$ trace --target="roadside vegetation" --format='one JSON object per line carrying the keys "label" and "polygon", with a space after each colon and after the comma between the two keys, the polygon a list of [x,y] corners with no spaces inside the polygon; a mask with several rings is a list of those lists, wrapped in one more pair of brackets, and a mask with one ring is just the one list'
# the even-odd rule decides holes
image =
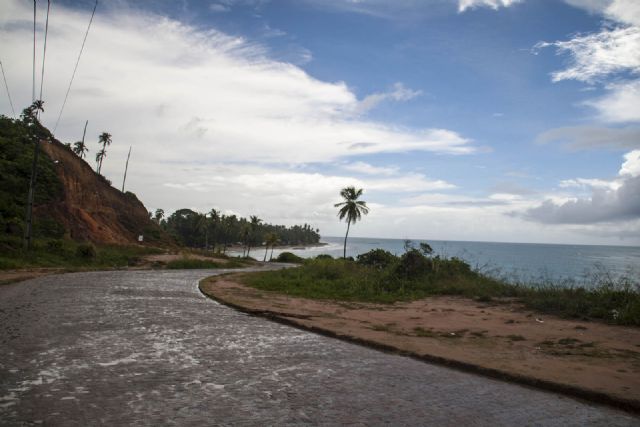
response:
{"label": "roadside vegetation", "polygon": [[[81,243],[67,239],[35,239],[32,246],[31,250],[24,250],[22,239],[10,236],[1,236],[0,241],[0,270],[11,270],[49,268],[62,269],[67,271],[135,267],[143,266],[151,268],[184,269],[240,268],[253,265],[255,260],[248,258],[237,258],[202,250],[195,250],[184,248],[176,255],[168,254],[166,248],[160,248],[136,245],[96,245],[87,242]],[[163,260],[152,259],[147,261],[146,257],[153,255],[163,255]]]}
{"label": "roadside vegetation", "polygon": [[379,248],[358,256],[356,260],[344,259],[334,259],[326,255],[307,260],[298,268],[250,274],[243,276],[243,282],[258,289],[273,291],[304,298],[385,303],[418,299],[439,295],[461,296],[474,299],[481,302],[498,304],[507,301],[516,301],[537,312],[584,320],[599,320],[614,324],[640,326],[640,286],[625,278],[599,282],[593,288],[573,287],[568,288],[550,285],[514,284],[486,276],[472,269],[469,264],[457,258],[431,257],[431,248],[424,243],[420,248],[409,247],[403,255],[397,256]]}
{"label": "roadside vegetation", "polygon": [[253,262],[247,259],[233,258],[218,258],[218,260],[212,259],[201,259],[184,257],[181,259],[169,261],[166,266],[167,269],[206,269],[229,268],[239,268],[251,266]]}
{"label": "roadside vegetation", "polygon": [[10,236],[3,236],[0,242],[0,270],[32,268],[60,268],[64,269],[103,268],[119,268],[136,265],[140,262],[143,256],[164,253],[164,250],[158,248],[139,246],[107,245],[94,245],[90,243],[79,243],[71,240],[61,239],[35,239],[32,246],[31,250],[24,250],[22,239]]}

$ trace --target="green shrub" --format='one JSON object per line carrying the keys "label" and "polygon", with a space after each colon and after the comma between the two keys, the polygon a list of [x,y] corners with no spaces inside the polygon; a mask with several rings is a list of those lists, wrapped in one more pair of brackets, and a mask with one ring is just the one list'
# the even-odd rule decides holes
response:
{"label": "green shrub", "polygon": [[290,263],[295,263],[300,264],[305,262],[304,258],[302,258],[290,252],[281,252],[276,259],[277,262]]}
{"label": "green shrub", "polygon": [[53,240],[48,240],[46,243],[46,250],[50,253],[60,254],[64,254],[65,252],[65,248],[64,241],[61,239],[51,239]]}
{"label": "green shrub", "polygon": [[361,265],[369,266],[377,269],[382,270],[397,262],[398,258],[394,255],[386,250],[380,249],[374,249],[368,252],[357,256],[357,263]]}
{"label": "green shrub", "polygon": [[449,259],[441,259],[437,257],[432,260],[433,265],[437,264],[437,268],[439,272],[446,274],[452,275],[459,274],[464,274],[462,275],[473,273],[470,265],[464,261],[456,257],[453,257]]}
{"label": "green shrub", "polygon": [[327,254],[320,254],[315,257],[315,259],[321,260],[324,259],[333,259],[333,257],[331,255]]}
{"label": "green shrub", "polygon": [[432,261],[421,253],[416,249],[410,249],[401,256],[398,263],[395,268],[395,275],[409,279],[414,279],[425,275],[433,270],[433,265]]}
{"label": "green shrub", "polygon": [[167,265],[167,269],[211,269],[220,268],[222,265],[211,260],[194,259],[184,258],[183,259],[170,261]]}
{"label": "green shrub", "polygon": [[86,244],[79,244],[76,249],[76,256],[80,258],[85,260],[94,259],[97,255],[95,246],[93,244],[89,243],[84,243]]}

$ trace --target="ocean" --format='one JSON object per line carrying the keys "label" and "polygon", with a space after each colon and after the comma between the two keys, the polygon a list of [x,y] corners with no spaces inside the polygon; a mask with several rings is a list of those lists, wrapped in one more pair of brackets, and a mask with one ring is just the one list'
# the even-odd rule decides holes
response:
{"label": "ocean", "polygon": [[[458,257],[466,261],[474,268],[493,276],[505,278],[512,282],[540,283],[549,281],[560,284],[574,282],[579,285],[589,286],[596,275],[607,274],[614,278],[625,276],[640,284],[640,247],[544,244],[449,241],[425,240],[434,250],[434,254],[446,257]],[[398,255],[404,253],[404,240],[398,239],[360,238],[350,237],[347,244],[347,256],[356,256],[376,248],[381,248]],[[344,237],[327,237],[321,237],[321,242],[327,243],[326,246],[290,249],[285,250],[302,257],[314,257],[320,254],[328,254],[334,257],[342,257]],[[251,255],[261,260],[263,253],[259,249]],[[282,251],[275,249],[274,258]],[[416,246],[422,241],[414,239]]]}

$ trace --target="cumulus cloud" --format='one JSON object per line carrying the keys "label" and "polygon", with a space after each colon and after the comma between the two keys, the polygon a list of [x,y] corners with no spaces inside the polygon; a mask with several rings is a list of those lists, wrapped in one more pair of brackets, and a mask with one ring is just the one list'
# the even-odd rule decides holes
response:
{"label": "cumulus cloud", "polygon": [[574,186],[587,186],[591,188],[591,195],[587,197],[574,197],[561,202],[548,199],[540,205],[525,212],[524,217],[530,220],[544,223],[557,224],[582,224],[613,223],[633,221],[637,222],[640,217],[640,150],[635,150],[624,155],[625,160],[619,172],[619,178],[611,181],[579,179],[562,181],[561,186],[566,188]]}
{"label": "cumulus cloud", "polygon": [[597,14],[603,15],[609,19],[618,22],[630,24],[640,25],[640,3],[635,0],[565,0],[565,2],[575,7],[584,9]]}
{"label": "cumulus cloud", "polygon": [[640,176],[640,150],[634,150],[624,155],[625,160],[620,169],[619,175],[623,176],[627,176],[636,177]]}
{"label": "cumulus cloud", "polygon": [[469,9],[480,7],[489,7],[496,10],[500,7],[508,7],[520,2],[522,0],[458,0],[458,8],[459,12],[463,12]]}
{"label": "cumulus cloud", "polygon": [[640,148],[640,128],[633,126],[621,128],[611,128],[595,126],[578,126],[574,127],[565,127],[548,130],[541,134],[536,139],[536,143],[543,144],[554,142],[558,142],[566,144],[569,148],[578,150],[583,149],[603,148],[622,149],[627,149]]}

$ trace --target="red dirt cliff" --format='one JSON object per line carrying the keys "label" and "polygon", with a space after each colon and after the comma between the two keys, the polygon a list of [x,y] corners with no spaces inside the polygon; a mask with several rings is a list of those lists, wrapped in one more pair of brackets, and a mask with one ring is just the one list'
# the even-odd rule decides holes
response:
{"label": "red dirt cliff", "polygon": [[61,223],[71,238],[75,240],[86,240],[96,243],[119,244],[129,244],[138,243],[138,235],[144,235],[145,242],[162,243],[170,243],[169,237],[150,219],[146,208],[132,192],[123,193],[112,187],[106,179],[94,172],[90,166],[59,141],[41,144],[42,149],[55,163],[58,176],[63,186],[63,199],[46,205],[40,205],[35,208],[35,214],[41,217],[47,217]]}

